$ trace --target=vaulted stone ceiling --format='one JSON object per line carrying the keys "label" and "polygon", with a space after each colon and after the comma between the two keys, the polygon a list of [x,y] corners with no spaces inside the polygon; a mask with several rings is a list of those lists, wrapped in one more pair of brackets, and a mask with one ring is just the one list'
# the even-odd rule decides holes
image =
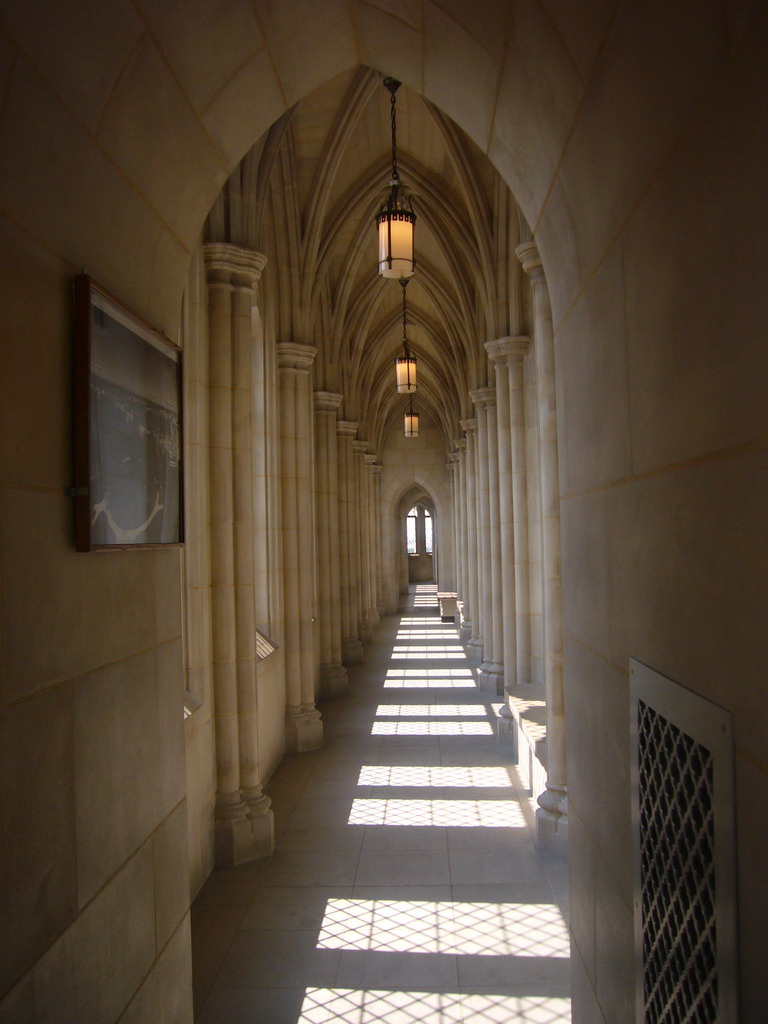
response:
{"label": "vaulted stone ceiling", "polygon": [[[360,421],[360,434],[378,451],[394,417],[401,415],[406,400],[395,392],[393,362],[401,348],[402,288],[377,274],[374,216],[386,195],[391,166],[390,97],[379,72],[361,66],[335,78],[290,109],[246,156],[228,182],[210,214],[206,230],[207,240],[228,241],[262,251],[269,257],[263,280],[264,325],[267,337],[316,345],[316,388],[343,392],[342,417]],[[417,213],[416,238],[417,271],[407,288],[409,344],[419,360],[417,404],[439,428],[448,453],[460,432],[459,419],[473,414],[467,391],[488,384],[484,341],[520,332],[524,322],[521,273],[513,248],[530,235],[510,191],[484,155],[451,120],[404,85],[397,92],[398,166]]]}

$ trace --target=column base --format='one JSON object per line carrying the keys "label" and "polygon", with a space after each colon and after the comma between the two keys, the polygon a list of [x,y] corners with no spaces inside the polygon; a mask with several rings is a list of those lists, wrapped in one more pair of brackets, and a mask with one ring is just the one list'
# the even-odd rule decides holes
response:
{"label": "column base", "polygon": [[548,787],[536,798],[539,806],[536,810],[536,845],[543,852],[549,853],[560,857],[566,857],[568,852],[568,834],[567,793],[565,787]]}
{"label": "column base", "polygon": [[462,618],[459,628],[459,637],[462,642],[467,642],[471,639],[472,633],[472,624],[470,620]]}
{"label": "column base", "polygon": [[481,638],[472,638],[466,642],[466,654],[468,659],[473,660],[482,661],[484,645]]}
{"label": "column base", "polygon": [[516,762],[518,758],[518,743],[517,726],[514,715],[508,705],[504,704],[500,710],[497,719],[497,739],[502,748],[509,753],[510,758]]}
{"label": "column base", "polygon": [[362,645],[359,638],[354,637],[342,638],[342,660],[345,665],[350,665],[362,663],[364,659]]}
{"label": "column base", "polygon": [[504,670],[503,665],[495,662],[483,662],[479,668],[478,677],[478,682],[479,688],[482,692],[500,695],[504,694]]}
{"label": "column base", "polygon": [[363,645],[367,645],[371,643],[373,638],[373,634],[371,626],[367,619],[361,619],[358,624],[359,638]]}
{"label": "column base", "polygon": [[370,608],[368,612],[368,620],[370,624],[372,630],[376,630],[380,624],[380,614],[377,608]]}
{"label": "column base", "polygon": [[242,795],[248,810],[247,815],[250,821],[255,845],[263,851],[259,856],[267,856],[273,852],[275,843],[274,828],[274,814],[271,807],[271,800],[263,792],[260,787],[255,787],[249,790],[243,790]]}
{"label": "column base", "polygon": [[289,713],[286,717],[286,747],[289,752],[300,753],[321,749],[323,745],[323,725],[319,711],[315,710],[309,711],[304,711],[297,713]]}
{"label": "column base", "polygon": [[536,828],[535,845],[541,852],[565,859],[568,855],[568,819],[566,815],[552,816],[540,808],[536,812]]}
{"label": "column base", "polygon": [[323,698],[327,699],[340,697],[346,694],[349,689],[349,685],[348,676],[345,668],[339,663],[337,664],[325,664],[320,666],[320,693]]}
{"label": "column base", "polygon": [[215,862],[217,866],[230,867],[268,856],[274,850],[274,836],[273,815],[268,802],[266,811],[257,822],[251,818],[247,804],[242,800],[239,794],[228,794],[217,799],[216,817],[214,825],[214,846]]}

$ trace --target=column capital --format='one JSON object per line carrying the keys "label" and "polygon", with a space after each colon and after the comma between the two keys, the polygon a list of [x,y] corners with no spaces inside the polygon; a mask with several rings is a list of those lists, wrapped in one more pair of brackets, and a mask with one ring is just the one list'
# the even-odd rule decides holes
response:
{"label": "column capital", "polygon": [[466,438],[455,439],[454,443],[459,456],[466,451],[467,445]]}
{"label": "column capital", "polygon": [[358,422],[354,421],[337,420],[337,434],[343,437],[354,438],[357,432],[358,426]]}
{"label": "column capital", "polygon": [[296,342],[280,342],[276,345],[278,365],[278,369],[294,369],[308,372],[311,368],[318,350],[313,346],[306,345]]}
{"label": "column capital", "polygon": [[460,426],[467,432],[472,432],[476,430],[478,426],[478,420],[475,418],[469,418],[460,420]]}
{"label": "column capital", "polygon": [[495,387],[484,387],[469,392],[469,396],[475,405],[482,409],[494,406],[496,402],[496,391]]}
{"label": "column capital", "polygon": [[374,476],[380,476],[382,472],[383,468],[382,464],[376,463],[371,466]]}
{"label": "column capital", "polygon": [[357,454],[364,455],[367,451],[369,446],[369,442],[359,439],[353,440],[352,447],[353,451]]}
{"label": "column capital", "polygon": [[322,391],[314,391],[314,407],[316,411],[335,412],[339,407],[343,399],[343,394]]}
{"label": "column capital", "polygon": [[534,279],[543,277],[543,267],[541,258],[537,244],[532,240],[521,243],[516,247],[515,251],[518,258],[522,265],[524,271]]}
{"label": "column capital", "polygon": [[204,243],[203,250],[208,284],[229,284],[239,287],[253,288],[260,277],[268,258],[264,254],[227,243]]}
{"label": "column capital", "polygon": [[530,347],[531,337],[524,335],[508,336],[483,343],[489,358],[497,365],[507,365],[517,359],[522,359]]}
{"label": "column capital", "polygon": [[368,453],[364,455],[364,460],[365,464],[371,467],[376,464],[377,454],[373,453]]}

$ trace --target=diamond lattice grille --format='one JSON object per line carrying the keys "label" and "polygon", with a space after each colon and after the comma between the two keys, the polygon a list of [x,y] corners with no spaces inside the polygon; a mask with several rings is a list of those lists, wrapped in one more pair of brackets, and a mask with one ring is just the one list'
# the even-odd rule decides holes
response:
{"label": "diamond lattice grille", "polygon": [[718,991],[716,957],[713,785],[713,766],[711,753],[641,700],[638,705],[640,830],[645,1023],[650,1024],[715,1024],[718,1013]]}

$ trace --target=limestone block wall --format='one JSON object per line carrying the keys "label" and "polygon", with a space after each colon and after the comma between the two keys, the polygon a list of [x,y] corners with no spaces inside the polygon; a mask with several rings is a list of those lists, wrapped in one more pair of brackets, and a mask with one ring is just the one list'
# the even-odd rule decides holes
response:
{"label": "limestone block wall", "polygon": [[173,990],[178,1020],[190,1019],[187,837],[184,758],[181,558],[179,549],[75,553],[71,503],[64,490],[71,485],[70,281],[78,267],[40,247],[0,218],[0,265],[3,270],[2,326],[3,436],[0,464],[0,561],[2,565],[0,713],[0,859],[0,1020],[52,1019],[139,1020],[160,992]]}

